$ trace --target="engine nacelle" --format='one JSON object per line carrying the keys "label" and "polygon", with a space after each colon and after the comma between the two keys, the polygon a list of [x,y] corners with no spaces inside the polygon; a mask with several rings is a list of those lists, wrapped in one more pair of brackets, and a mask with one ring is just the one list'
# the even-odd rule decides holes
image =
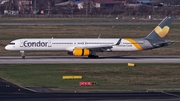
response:
{"label": "engine nacelle", "polygon": [[[68,52],[69,55],[71,55],[71,54],[75,56],[89,56],[91,53],[90,50],[85,48],[85,49],[82,49],[82,48],[75,48],[73,51],[73,52]],[[72,53],[73,53],[73,54]]]}

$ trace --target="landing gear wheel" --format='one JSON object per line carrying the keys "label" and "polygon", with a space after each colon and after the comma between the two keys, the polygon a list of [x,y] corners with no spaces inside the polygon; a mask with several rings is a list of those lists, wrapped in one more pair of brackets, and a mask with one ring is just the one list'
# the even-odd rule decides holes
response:
{"label": "landing gear wheel", "polygon": [[99,58],[99,56],[97,55],[89,55],[88,58]]}
{"label": "landing gear wheel", "polygon": [[25,56],[22,56],[22,59],[25,59]]}
{"label": "landing gear wheel", "polygon": [[20,51],[22,59],[25,59],[25,56],[24,51]]}

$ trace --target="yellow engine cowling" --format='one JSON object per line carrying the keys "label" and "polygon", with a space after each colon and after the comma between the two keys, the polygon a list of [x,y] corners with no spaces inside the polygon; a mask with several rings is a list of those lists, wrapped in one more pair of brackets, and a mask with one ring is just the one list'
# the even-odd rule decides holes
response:
{"label": "yellow engine cowling", "polygon": [[86,48],[85,49],[79,48],[75,48],[73,51],[73,55],[76,56],[89,56],[90,54],[90,50]]}

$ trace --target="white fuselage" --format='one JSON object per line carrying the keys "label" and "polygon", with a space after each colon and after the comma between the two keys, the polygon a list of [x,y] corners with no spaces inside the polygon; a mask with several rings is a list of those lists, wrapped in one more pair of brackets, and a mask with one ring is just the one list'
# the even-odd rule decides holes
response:
{"label": "white fuselage", "polygon": [[[6,50],[15,51],[73,51],[74,48],[87,48],[91,47],[93,48],[97,48],[99,47],[103,49],[102,45],[103,46],[105,46],[104,50],[107,51],[134,51],[139,50],[133,43],[128,40],[122,38],[120,43],[117,46],[116,43],[117,43],[119,39],[117,38],[64,38],[38,38],[30,39],[26,38],[28,39],[18,39],[11,42],[5,48]],[[106,47],[110,47],[108,46],[113,46],[110,48],[106,48]],[[142,43],[143,45],[143,42]]]}

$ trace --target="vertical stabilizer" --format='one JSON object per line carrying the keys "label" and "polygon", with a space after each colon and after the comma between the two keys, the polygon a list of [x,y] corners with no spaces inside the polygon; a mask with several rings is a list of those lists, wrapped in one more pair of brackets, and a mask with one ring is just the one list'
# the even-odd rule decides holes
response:
{"label": "vertical stabilizer", "polygon": [[167,17],[163,19],[156,27],[146,38],[147,39],[157,40],[161,40],[165,38],[168,33],[169,32],[171,23],[172,23],[173,17]]}

